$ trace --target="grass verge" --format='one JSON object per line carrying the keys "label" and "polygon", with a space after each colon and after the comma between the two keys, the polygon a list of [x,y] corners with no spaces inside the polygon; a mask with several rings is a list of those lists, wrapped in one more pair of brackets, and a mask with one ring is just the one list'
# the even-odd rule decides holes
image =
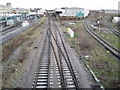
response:
{"label": "grass verge", "polygon": [[72,47],[79,51],[83,57],[87,56],[89,57],[85,59],[87,63],[94,72],[95,74],[98,78],[102,84],[105,88],[114,88],[118,87],[119,83],[120,83],[118,79],[119,78],[118,75],[118,70],[119,72],[118,67],[119,63],[116,59],[116,58],[111,55],[111,53],[107,53],[105,49],[99,45],[99,43],[97,42],[90,36],[88,34],[84,29],[82,25],[82,23],[77,23],[74,25],[68,25],[63,22],[62,24],[65,26],[64,33],[67,33],[67,29],[65,28],[70,27],[74,30],[77,37],[72,38],[68,37],[67,36],[67,40],[71,46]]}
{"label": "grass verge", "polygon": [[[28,60],[28,55],[31,50],[34,49],[33,45],[36,39],[39,38],[39,37],[42,32],[42,28],[43,24],[46,22],[44,22],[46,18],[45,19],[44,17],[40,19],[40,23],[42,23],[42,26],[41,25],[41,24],[37,26],[35,26],[29,29],[24,32],[23,32],[16,37],[10,40],[4,44],[6,46],[2,46],[4,47],[7,46],[5,47],[9,47],[8,50],[10,52],[2,53],[4,54],[2,55],[7,54],[8,56],[4,55],[7,57],[4,57],[3,63],[5,63],[2,65],[5,65],[3,71],[2,70],[3,74],[3,78],[2,76],[3,83],[2,87],[11,88],[15,87],[13,85],[19,81],[23,73],[22,73],[24,69],[26,64],[27,64]],[[13,50],[17,51],[14,53],[17,53],[17,55],[15,54],[12,55]],[[8,57],[11,56],[16,57],[14,58]],[[13,47],[15,48],[12,48],[14,44],[15,45],[17,45]]]}

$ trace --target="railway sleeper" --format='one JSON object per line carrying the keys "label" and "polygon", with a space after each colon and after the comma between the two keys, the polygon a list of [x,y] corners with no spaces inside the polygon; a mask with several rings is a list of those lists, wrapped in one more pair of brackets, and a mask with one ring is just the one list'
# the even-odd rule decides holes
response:
{"label": "railway sleeper", "polygon": [[41,67],[40,71],[48,71],[48,69],[42,68]]}
{"label": "railway sleeper", "polygon": [[44,67],[48,67],[50,65],[45,65],[47,64],[43,65],[43,64],[39,66]]}
{"label": "railway sleeper", "polygon": [[37,82],[37,86],[39,85],[42,86],[40,85],[47,86],[47,82]]}
{"label": "railway sleeper", "polygon": [[[47,82],[47,79],[40,79],[36,80],[39,82]],[[35,79],[34,81],[36,81]]]}
{"label": "railway sleeper", "polygon": [[73,85],[75,83],[73,82],[67,82],[67,85]]}
{"label": "railway sleeper", "polygon": [[64,77],[67,79],[71,78],[73,77],[69,75]]}
{"label": "railway sleeper", "polygon": [[67,85],[67,88],[76,88],[74,84],[70,85]]}
{"label": "railway sleeper", "polygon": [[45,66],[43,67],[43,66],[39,68],[41,69],[48,69],[48,65],[46,68]]}
{"label": "railway sleeper", "polygon": [[47,86],[36,86],[36,88],[47,88]]}
{"label": "railway sleeper", "polygon": [[46,76],[39,76],[36,78],[41,79],[48,79],[48,77]]}
{"label": "railway sleeper", "polygon": [[49,72],[46,71],[40,71],[36,74],[44,74],[42,73],[46,74]]}
{"label": "railway sleeper", "polygon": [[71,78],[66,79],[67,82],[70,82],[74,80]]}

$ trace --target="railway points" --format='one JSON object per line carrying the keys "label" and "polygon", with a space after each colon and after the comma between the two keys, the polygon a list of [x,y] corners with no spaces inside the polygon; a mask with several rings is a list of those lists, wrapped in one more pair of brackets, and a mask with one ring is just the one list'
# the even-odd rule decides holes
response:
{"label": "railway points", "polygon": [[[46,51],[42,51],[40,64],[40,68],[38,65],[38,72],[36,74],[34,83],[33,88],[48,87],[48,88],[52,87],[57,88],[61,87],[62,88],[74,88],[79,89],[80,87],[79,82],[77,78],[77,76],[76,76],[70,61],[69,58],[68,54],[67,54],[68,52],[63,50],[66,50],[66,48],[63,43],[62,38],[59,31],[56,31],[57,37],[54,36],[53,33],[53,28],[51,31],[51,24],[52,22],[55,26],[55,22],[51,21],[49,16],[48,28],[46,32],[46,36],[44,44],[46,44],[42,47],[44,48],[42,49]],[[54,63],[51,63],[52,61],[51,57],[57,58],[56,59],[56,61],[54,61]],[[54,53],[53,56],[51,56],[51,49]],[[54,71],[50,71],[54,68],[56,68],[56,70]],[[60,77],[58,78],[54,78],[54,76]],[[59,53],[55,52],[58,50],[59,51]],[[57,83],[58,84],[57,86],[59,87],[56,87],[56,85]],[[55,50],[55,46],[57,49],[57,50]],[[59,38],[59,39],[56,40],[56,38]],[[54,44],[58,44],[56,46]],[[53,38],[53,40],[50,39]],[[47,55],[48,57],[45,56]],[[56,65],[55,63],[56,62]]]}
{"label": "railway points", "polygon": [[[31,89],[39,88],[43,88],[50,89],[48,88],[72,89],[77,90],[87,88],[96,89],[100,89],[104,90],[104,86],[106,86],[112,84],[112,85],[117,87],[118,84],[116,84],[117,80],[117,76],[116,71],[118,71],[114,69],[117,67],[112,64],[116,64],[115,60],[120,58],[119,54],[120,54],[119,50],[103,39],[92,30],[90,21],[91,17],[88,13],[88,9],[73,8],[63,8],[61,12],[60,10],[62,9],[56,10],[46,10],[46,12],[42,16],[38,14],[34,13],[27,14],[22,16],[14,17],[9,17],[1,19],[3,24],[0,34],[1,34],[2,40],[0,40],[0,44],[3,45],[4,49],[9,49],[9,51],[14,52],[11,54],[4,50],[3,54],[7,53],[8,54],[7,59],[5,56],[5,61],[3,61],[6,75],[4,77],[4,85],[2,86],[6,88],[6,86],[10,87],[21,88],[33,88]],[[90,34],[91,35],[107,49],[102,48],[102,52],[100,52],[102,55],[104,51],[107,54],[104,61],[100,58],[96,58],[99,57],[99,52],[96,47],[95,48],[96,54],[92,55],[93,53],[89,51],[95,46],[90,46],[90,43],[84,38],[84,34],[82,37],[83,32],[87,33],[86,35]],[[12,48],[9,47],[13,46],[8,43],[10,42],[19,35],[27,31],[29,32],[31,27],[36,27],[30,32],[32,33],[25,34],[28,36],[25,36],[26,39],[22,41],[21,46],[16,44],[15,48],[10,49]],[[9,27],[6,27],[6,23],[9,20],[15,18],[19,18],[18,20],[19,22],[15,23],[15,21],[13,25],[7,25]],[[67,37],[68,34],[63,30],[67,30],[67,28],[71,29],[74,33],[71,37]],[[115,81],[107,76],[109,72],[113,74],[114,70],[115,72]],[[14,81],[18,81],[16,84],[15,82],[11,80],[14,79],[14,75],[19,73],[20,77]],[[108,28],[119,37],[119,32],[110,28],[111,27],[106,27]],[[14,50],[14,49],[19,46],[23,48],[20,52],[20,50]],[[45,19],[44,23],[40,24],[40,20],[44,17]],[[9,82],[5,81],[6,80],[10,80],[10,82],[14,82],[12,86]],[[17,40],[21,40],[23,39],[19,38],[12,44],[19,42]],[[105,75],[105,77],[101,77],[101,72]],[[85,52],[87,48],[91,47],[87,52]],[[23,57],[18,57],[20,56],[23,51]],[[113,80],[114,82],[113,83],[109,82],[109,80]],[[85,50],[81,50],[82,45]],[[115,55],[116,57],[114,61],[112,61]],[[110,66],[111,70],[112,71],[108,71]],[[69,43],[67,40],[73,41]],[[11,58],[13,55],[14,59],[12,60]],[[105,60],[109,57],[110,60]],[[99,71],[103,69],[104,69],[103,72]],[[11,74],[12,72],[13,77],[10,76]],[[66,12],[62,12],[66,9]],[[89,40],[92,40],[90,36]],[[84,52],[84,54],[82,55],[80,54]],[[22,68],[19,68],[20,64]],[[8,75],[7,72],[11,72]],[[17,57],[17,54],[21,54],[19,55]],[[22,20],[20,21],[19,20],[20,18]],[[73,44],[71,46],[70,43],[71,43]],[[98,70],[97,72],[94,70]],[[9,76],[11,77],[9,78],[7,77]],[[76,10],[77,14],[75,12]],[[61,23],[66,23],[64,24]],[[44,25],[42,26],[39,25]],[[33,33],[38,33],[36,34]],[[81,36],[78,35],[80,34]],[[92,56],[92,61],[91,59]]]}

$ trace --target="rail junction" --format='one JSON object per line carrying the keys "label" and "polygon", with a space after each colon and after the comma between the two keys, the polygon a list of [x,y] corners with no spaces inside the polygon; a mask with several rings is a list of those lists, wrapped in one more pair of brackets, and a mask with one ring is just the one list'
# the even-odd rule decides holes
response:
{"label": "rail junction", "polygon": [[[3,52],[4,58],[3,65],[2,69],[4,70],[3,84],[3,88],[9,87],[22,88],[33,88],[33,89],[37,88],[56,89],[55,88],[76,90],[89,88],[95,90],[100,89],[104,90],[104,87],[109,87],[118,86],[117,67],[116,59],[119,60],[120,56],[119,57],[120,52],[117,47],[116,42],[118,36],[119,39],[120,34],[118,30],[114,29],[110,26],[109,21],[102,19],[103,17],[99,15],[95,18],[89,15],[85,18],[80,16],[86,14],[81,13],[84,9],[63,8],[62,11],[61,9],[51,10],[46,10],[43,15],[38,14],[34,13],[28,14],[23,14],[16,16],[9,17],[0,19],[0,26],[1,24],[0,31],[1,31],[0,36],[1,36],[0,45],[4,48]],[[74,36],[68,36],[69,29],[73,30]],[[112,41],[111,36],[115,37],[114,42],[115,40],[115,46]],[[66,11],[66,15],[62,14],[63,9]],[[78,12],[76,17],[76,12],[78,9],[82,11]],[[99,23],[95,21],[99,19]],[[67,10],[70,11],[70,13],[67,13]],[[110,39],[104,38],[106,36]],[[98,30],[101,32],[97,33],[97,31]],[[97,44],[95,40],[99,42]],[[102,45],[99,46],[99,43]],[[104,32],[106,33],[105,36]],[[73,16],[68,16],[71,15]]]}
{"label": "rail junction", "polygon": [[74,70],[69,57],[68,52],[65,45],[63,38],[54,20],[50,17],[48,19],[48,24],[47,22],[48,27],[47,27],[45,35],[45,39],[43,45],[41,53],[40,58],[39,64],[37,68],[37,72],[35,74],[33,86],[33,88],[50,88],[48,87],[55,88],[76,88],[76,89],[80,88],[80,85],[78,77],[76,71]]}

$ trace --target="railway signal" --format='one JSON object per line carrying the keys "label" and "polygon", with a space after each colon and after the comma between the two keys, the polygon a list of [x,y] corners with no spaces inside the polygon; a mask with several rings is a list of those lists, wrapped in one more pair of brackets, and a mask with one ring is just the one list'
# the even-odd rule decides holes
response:
{"label": "railway signal", "polygon": [[100,21],[101,20],[97,19],[97,23],[99,30],[99,34],[101,32],[100,25]]}

